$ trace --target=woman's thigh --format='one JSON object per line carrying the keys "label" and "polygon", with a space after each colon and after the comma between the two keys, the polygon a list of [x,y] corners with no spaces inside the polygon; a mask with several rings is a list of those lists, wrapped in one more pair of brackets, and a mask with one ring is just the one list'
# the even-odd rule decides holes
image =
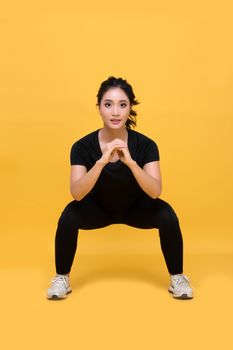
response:
{"label": "woman's thigh", "polygon": [[148,196],[144,196],[130,207],[123,219],[123,223],[135,227],[145,229],[156,228],[160,228],[175,221],[178,221],[176,214],[171,206],[165,201],[159,198],[153,199]]}
{"label": "woman's thigh", "polygon": [[62,212],[58,222],[61,226],[62,225],[70,226],[86,230],[104,227],[112,224],[112,221],[108,214],[92,197],[87,197],[80,201],[74,200],[67,204],[67,205]]}

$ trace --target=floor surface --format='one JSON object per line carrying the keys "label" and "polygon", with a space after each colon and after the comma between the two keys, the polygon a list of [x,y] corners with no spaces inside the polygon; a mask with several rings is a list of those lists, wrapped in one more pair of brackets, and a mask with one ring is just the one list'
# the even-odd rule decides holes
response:
{"label": "floor surface", "polygon": [[[96,253],[87,250],[88,242],[94,237],[90,235],[85,242],[85,234],[81,232],[78,250],[72,270],[71,279],[72,293],[63,301],[50,301],[46,299],[46,290],[54,273],[53,258],[53,248],[51,236],[44,234],[31,234],[28,229],[17,234],[9,232],[1,236],[1,245],[3,252],[1,259],[1,337],[2,349],[60,349],[75,348],[84,350],[99,349],[103,350],[112,349],[172,349],[232,349],[233,344],[231,335],[233,304],[233,255],[229,253],[185,253],[185,269],[191,280],[195,293],[194,299],[183,301],[174,299],[167,291],[169,279],[159,246],[155,245],[155,251],[140,252],[140,237],[136,235],[134,246],[129,253],[119,246],[116,250],[104,251],[96,248]],[[101,236],[105,249],[109,241],[100,230],[96,233]],[[14,257],[10,256],[10,247],[13,248]],[[124,234],[128,232],[126,227]]]}

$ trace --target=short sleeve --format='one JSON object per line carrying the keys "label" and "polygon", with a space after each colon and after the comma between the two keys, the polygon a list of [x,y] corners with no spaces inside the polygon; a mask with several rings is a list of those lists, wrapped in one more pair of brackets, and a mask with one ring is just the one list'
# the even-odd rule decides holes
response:
{"label": "short sleeve", "polygon": [[87,162],[85,155],[85,151],[82,146],[80,142],[77,141],[77,142],[72,145],[70,153],[70,164],[73,165],[82,165],[86,166]]}
{"label": "short sleeve", "polygon": [[143,154],[143,162],[142,166],[143,166],[147,163],[154,161],[158,161],[160,159],[159,152],[157,145],[153,140],[148,140],[145,146]]}

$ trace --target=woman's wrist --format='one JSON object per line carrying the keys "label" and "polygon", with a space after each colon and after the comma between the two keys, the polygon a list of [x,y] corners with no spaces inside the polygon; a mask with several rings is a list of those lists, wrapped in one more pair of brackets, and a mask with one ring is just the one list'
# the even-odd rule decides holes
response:
{"label": "woman's wrist", "polygon": [[96,164],[102,167],[104,167],[108,162],[102,157],[96,161]]}
{"label": "woman's wrist", "polygon": [[131,159],[128,163],[127,161],[127,166],[131,169],[135,167],[136,165],[137,167],[137,162],[135,160]]}

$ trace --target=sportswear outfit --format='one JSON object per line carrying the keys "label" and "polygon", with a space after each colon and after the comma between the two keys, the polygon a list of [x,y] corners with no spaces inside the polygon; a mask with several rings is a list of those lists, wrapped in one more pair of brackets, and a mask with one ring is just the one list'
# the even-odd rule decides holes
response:
{"label": "sportswear outfit", "polygon": [[[169,273],[173,275],[183,273],[183,241],[178,219],[172,207],[166,202],[159,198],[153,199],[149,196],[141,189],[129,168],[119,160],[115,162],[109,162],[103,169],[96,183],[90,192],[80,201],[74,200],[69,203],[64,209],[58,221],[55,242],[55,253],[56,271],[58,275],[65,275],[70,273],[77,246],[78,235],[79,229],[86,230],[95,229],[118,223],[125,224],[133,227],[145,229],[150,229],[154,228],[159,230],[159,234],[161,247]],[[97,160],[101,158],[102,154],[98,137],[99,128],[75,142],[72,146],[70,154],[70,161],[71,165],[84,165],[89,170],[93,167]],[[158,148],[155,142],[146,136],[134,130],[128,129],[128,146],[132,159],[136,161],[141,168],[147,163],[159,160],[159,153]]]}

